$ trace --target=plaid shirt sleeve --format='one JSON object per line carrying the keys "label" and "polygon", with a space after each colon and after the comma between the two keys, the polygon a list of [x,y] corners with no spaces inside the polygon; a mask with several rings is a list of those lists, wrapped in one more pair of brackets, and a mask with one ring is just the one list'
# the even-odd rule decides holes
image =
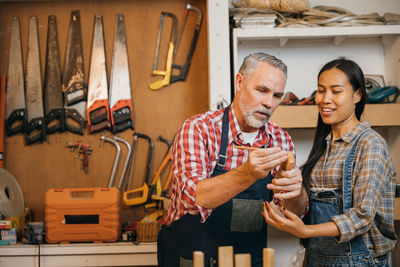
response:
{"label": "plaid shirt sleeve", "polygon": [[208,157],[206,148],[206,144],[202,136],[203,132],[200,126],[191,120],[184,123],[177,136],[172,152],[173,160],[174,164],[173,169],[176,185],[171,189],[176,191],[171,195],[174,196],[179,203],[180,209],[173,211],[177,214],[171,214],[170,217],[179,217],[183,216],[183,210],[196,214],[200,213],[203,222],[208,216],[212,212],[195,204],[196,198],[196,186],[201,180],[208,177],[207,167]]}
{"label": "plaid shirt sleeve", "polygon": [[340,235],[337,242],[345,242],[350,240],[357,236],[367,232],[370,228],[371,224],[374,220],[378,208],[383,203],[386,215],[382,216],[389,216],[393,215],[393,200],[387,192],[394,180],[394,171],[386,145],[377,138],[372,138],[365,142],[360,143],[362,149],[356,162],[353,173],[353,207],[343,214],[334,216],[330,219],[339,227]]}

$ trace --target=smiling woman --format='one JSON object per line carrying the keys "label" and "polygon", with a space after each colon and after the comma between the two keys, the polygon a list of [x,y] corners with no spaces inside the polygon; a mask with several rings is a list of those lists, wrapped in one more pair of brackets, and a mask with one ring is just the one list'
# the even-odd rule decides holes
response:
{"label": "smiling woman", "polygon": [[394,232],[394,220],[393,207],[395,184],[395,171],[385,141],[378,133],[371,129],[369,122],[360,122],[366,100],[365,82],[362,70],[355,62],[344,58],[340,58],[327,63],[318,74],[318,89],[315,98],[319,113],[318,124],[313,146],[308,159],[302,167],[303,180],[309,196],[309,212],[303,221],[290,211],[282,210],[287,218],[282,218],[267,205],[264,212],[264,217],[269,224],[302,238],[307,249],[306,266],[388,266],[388,254],[394,248],[397,238]]}

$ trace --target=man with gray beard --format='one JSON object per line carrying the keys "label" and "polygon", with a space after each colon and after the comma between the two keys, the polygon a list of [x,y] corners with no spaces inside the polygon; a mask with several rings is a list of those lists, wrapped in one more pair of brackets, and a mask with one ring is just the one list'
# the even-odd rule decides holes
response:
{"label": "man with gray beard", "polygon": [[294,145],[288,133],[269,120],[272,114],[279,104],[284,93],[287,75],[287,67],[282,61],[271,55],[263,53],[254,53],[246,57],[235,80],[236,94],[232,104],[224,109],[196,115],[186,120],[175,138],[172,153],[173,172],[174,176],[172,187],[171,203],[168,213],[168,225],[162,228],[158,237],[158,266],[192,266],[193,251],[203,251],[205,255],[205,266],[212,266],[217,263],[218,246],[234,246],[234,253],[251,253],[253,266],[262,266],[262,249],[266,247],[267,227],[262,215],[263,202],[271,201],[273,197],[281,201],[282,206],[299,215],[307,211],[307,195],[302,185],[302,177],[299,168],[281,172],[279,177],[275,177],[280,164],[288,160],[287,151],[294,151]]}

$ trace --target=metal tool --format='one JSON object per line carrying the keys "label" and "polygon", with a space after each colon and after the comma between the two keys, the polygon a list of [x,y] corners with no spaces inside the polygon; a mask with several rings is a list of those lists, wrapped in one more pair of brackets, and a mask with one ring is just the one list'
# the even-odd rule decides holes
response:
{"label": "metal tool", "polygon": [[7,76],[3,75],[1,76],[0,87],[0,137],[0,168],[4,168],[5,166],[4,154],[5,140],[5,113],[6,97],[5,93],[6,83],[6,77]]}
{"label": "metal tool", "polygon": [[[187,4],[185,9],[184,20],[181,30],[177,36],[177,26],[178,22],[176,17],[174,14],[167,12],[162,12],[161,14],[159,30],[157,40],[155,60],[153,66],[153,70],[152,75],[159,75],[164,77],[163,79],[155,82],[149,85],[150,90],[158,90],[165,86],[178,81],[183,81],[186,79],[195,47],[198,39],[200,29],[202,22],[202,13],[200,9],[189,4]],[[179,65],[175,63],[175,56],[177,52],[180,42],[189,14],[193,9],[197,14],[197,19],[191,43],[188,53],[186,57],[186,61],[183,65]],[[165,15],[172,18],[172,28],[171,35],[169,43],[165,67],[165,71],[157,70],[158,59],[163,28],[164,19]],[[179,75],[172,75],[172,70],[175,69],[179,71]]]}
{"label": "metal tool", "polygon": [[121,149],[117,141],[104,135],[102,135],[101,138],[101,145],[103,145],[105,140],[106,141],[112,143],[115,147],[117,151],[116,154],[113,166],[112,171],[109,182],[108,187],[112,187],[114,183],[115,177],[119,162],[120,159]]}
{"label": "metal tool", "polygon": [[177,44],[174,50],[174,58],[177,51],[188,17],[191,10],[197,12],[197,19],[190,47],[184,65],[176,65],[173,60],[172,68],[180,70],[179,75],[171,75],[170,84],[178,81],[182,81],[186,80],[191,61],[195,47],[196,46],[202,21],[202,13],[200,9],[187,3],[185,11],[185,17],[183,25],[180,33],[177,38]]}
{"label": "metal tool", "polygon": [[64,133],[65,129],[65,112],[63,104],[63,95],[61,83],[62,79],[60,55],[58,38],[56,17],[52,15],[48,17],[47,47],[46,52],[45,72],[44,85],[44,107],[45,113],[44,113],[46,128],[46,133],[49,134],[59,131]]}
{"label": "metal tool", "polygon": [[41,142],[46,140],[46,133],[43,108],[43,87],[41,73],[40,50],[39,46],[38,25],[37,17],[31,16],[29,20],[29,25],[28,42],[26,80],[25,78],[26,86],[26,94],[27,118],[26,131],[25,129],[26,144],[29,145],[36,142]]}
{"label": "metal tool", "polygon": [[7,134],[10,136],[25,131],[25,126],[27,118],[26,113],[25,91],[24,84],[24,75],[22,51],[20,28],[20,22],[18,17],[13,17],[12,22],[10,46],[9,59],[7,85],[6,104],[6,122]]}
{"label": "metal tool", "polygon": [[[160,89],[165,86],[170,84],[170,80],[172,69],[172,64],[176,39],[177,23],[178,25],[177,17],[172,13],[166,12],[162,12],[161,14],[159,30],[157,40],[155,60],[153,65],[153,69],[152,74],[154,76],[159,75],[165,77],[161,80],[159,80],[150,84],[149,87],[152,90],[156,90]],[[165,16],[172,18],[172,28],[170,38],[165,66],[165,71],[157,70],[158,60],[160,47],[164,21]]]}
{"label": "metal tool", "polygon": [[86,113],[86,104],[87,94],[84,69],[84,64],[81,29],[80,14],[79,10],[73,10],[71,13],[64,64],[62,84],[62,89],[64,93],[64,102],[66,121],[66,129],[74,133],[83,134],[84,130]]}
{"label": "metal tool", "polygon": [[122,172],[121,177],[118,184],[118,189],[121,190],[122,184],[124,180],[129,163],[131,158],[131,154],[132,152],[130,144],[125,140],[117,136],[112,137],[116,140],[116,141],[121,142],[127,146],[127,154],[126,158]]}
{"label": "metal tool", "polygon": [[[150,185],[149,186],[149,193],[150,195],[153,200],[161,200],[163,199],[162,194],[161,177],[171,159],[171,143],[166,139],[159,135],[158,140],[166,144],[168,148],[166,153],[159,167],[156,172]],[[154,188],[156,188],[156,195],[153,194]],[[168,183],[167,190],[169,185]],[[168,178],[167,181],[165,182],[168,182]]]}
{"label": "metal tool", "polygon": [[399,91],[399,89],[395,86],[384,86],[386,87],[378,88],[369,92],[368,95],[368,102],[373,103],[377,103],[381,102],[389,97],[393,95],[397,98]]}
{"label": "metal tool", "polygon": [[103,21],[102,16],[97,14],[95,18],[93,40],[90,70],[88,89],[87,116],[90,134],[91,133],[102,130],[106,128],[110,128],[108,97],[108,88],[106,68],[105,43],[104,38]]}
{"label": "metal tool", "polygon": [[[143,186],[139,188],[131,190],[127,190],[128,185],[129,183],[129,179],[126,180],[125,189],[125,191],[123,195],[123,200],[125,204],[125,205],[130,206],[143,204],[147,202],[150,198],[149,193],[149,186],[148,188],[151,165],[153,147],[154,145],[152,139],[148,136],[147,135],[135,132],[134,135],[135,140],[137,140],[137,138],[141,138],[147,140],[149,144],[148,156],[147,163],[146,177]],[[136,145],[136,141],[133,146],[133,152]],[[133,197],[138,194],[141,196],[137,197]]]}
{"label": "metal tool", "polygon": [[111,122],[112,132],[114,133],[122,131],[128,128],[134,129],[131,91],[129,70],[129,66],[127,50],[124,16],[122,14],[118,14],[116,20],[116,26],[112,59],[110,83],[109,99],[111,118]]}

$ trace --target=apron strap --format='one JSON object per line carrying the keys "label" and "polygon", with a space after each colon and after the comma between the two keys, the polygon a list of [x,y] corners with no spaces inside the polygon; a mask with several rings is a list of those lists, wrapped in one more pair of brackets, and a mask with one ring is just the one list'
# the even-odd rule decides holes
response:
{"label": "apron strap", "polygon": [[222,128],[222,133],[221,138],[220,147],[216,169],[220,169],[220,167],[223,171],[225,169],[227,149],[229,132],[229,114],[230,104],[224,111],[223,117]]}
{"label": "apron strap", "polygon": [[367,130],[363,132],[357,137],[357,138],[351,150],[346,159],[344,164],[343,177],[343,212],[345,212],[351,208],[353,206],[352,201],[352,178],[355,153],[358,146],[359,141],[361,137],[365,135],[368,130]]}

